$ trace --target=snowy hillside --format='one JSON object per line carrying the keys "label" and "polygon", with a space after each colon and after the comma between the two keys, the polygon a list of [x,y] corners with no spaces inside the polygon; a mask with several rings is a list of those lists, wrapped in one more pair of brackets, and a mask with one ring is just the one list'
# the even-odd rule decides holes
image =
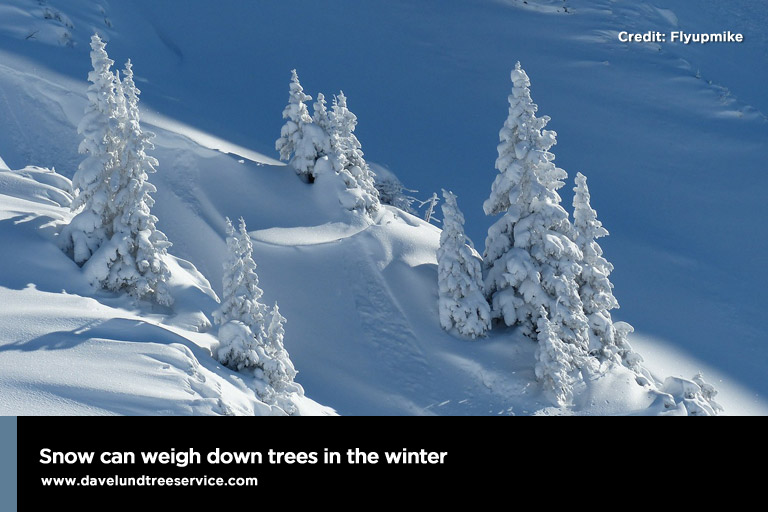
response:
{"label": "snowy hillside", "polygon": [[[188,3],[180,10],[147,0],[103,1],[5,0],[0,11],[0,414],[266,414],[283,412],[260,402],[248,377],[223,367],[211,357],[218,343],[211,316],[222,293],[222,262],[226,261],[225,218],[246,219],[266,305],[277,301],[287,321],[285,343],[307,397],[294,397],[301,414],[649,414],[692,412],[687,382],[665,376],[691,377],[700,371],[720,392],[717,399],[730,414],[767,414],[764,368],[768,355],[759,315],[768,278],[759,256],[766,245],[764,201],[760,200],[768,126],[761,86],[767,34],[750,2],[733,2],[727,12],[715,2],[674,2],[469,0],[458,2],[343,2],[323,12],[311,2]],[[520,59],[531,77],[533,97],[558,133],[557,164],[571,175],[563,193],[566,206],[576,171],[589,175],[594,205],[612,236],[601,242],[616,270],[612,276],[622,308],[615,316],[636,326],[630,341],[660,382],[653,386],[625,368],[589,382],[572,408],[557,408],[546,398],[533,373],[535,345],[514,329],[495,328],[489,337],[472,343],[441,330],[437,296],[438,228],[388,205],[369,219],[340,207],[335,184],[320,178],[311,186],[278,161],[273,142],[279,136],[291,68],[299,69],[307,94],[345,92],[359,120],[358,134],[368,159],[388,166],[422,200],[444,187],[456,192],[467,219],[467,232],[480,250],[492,220],[481,212],[494,177],[495,150],[509,92],[509,71]],[[156,133],[155,216],[173,246],[167,259],[175,305],[169,309],[91,288],[78,267],[56,245],[57,234],[70,218],[70,181],[81,160],[77,128],[86,106],[89,40],[95,30],[103,35],[118,66],[131,57],[142,92],[143,125]],[[626,45],[615,41],[618,30],[668,30],[744,31],[743,46]]]}

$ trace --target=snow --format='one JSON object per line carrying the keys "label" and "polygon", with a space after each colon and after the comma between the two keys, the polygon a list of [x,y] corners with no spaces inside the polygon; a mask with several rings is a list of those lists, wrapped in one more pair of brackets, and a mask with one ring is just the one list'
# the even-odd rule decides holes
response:
{"label": "snow", "polygon": [[644,355],[644,366],[648,367],[657,375],[666,375],[690,377],[699,372],[703,373],[706,380],[715,386],[718,392],[716,400],[725,407],[725,414],[738,416],[751,415],[768,416],[768,401],[763,393],[749,389],[715,365],[704,362],[691,353],[677,348],[665,341],[653,337],[641,335],[636,335],[631,338],[634,350]]}
{"label": "snow", "polygon": [[369,227],[362,222],[352,223],[329,222],[318,226],[302,226],[290,228],[270,228],[251,232],[251,237],[260,242],[276,245],[293,246],[315,245],[336,242],[354,235]]}
{"label": "snow", "polygon": [[[513,330],[494,330],[488,338],[472,344],[441,331],[437,309],[437,228],[387,205],[370,221],[362,222],[279,164],[272,143],[281,131],[287,73],[297,67],[308,93],[343,90],[352,97],[365,158],[394,170],[407,187],[426,191],[452,189],[460,195],[469,237],[482,241],[490,224],[481,207],[493,178],[497,134],[505,115],[509,70],[520,59],[532,79],[534,99],[558,135],[557,166],[588,175],[593,206],[612,235],[600,243],[613,266],[614,293],[623,307],[612,315],[636,326],[629,340],[656,377],[704,375],[717,389],[726,414],[768,414],[765,334],[762,322],[768,274],[761,258],[768,246],[765,231],[766,95],[766,14],[753,1],[553,1],[475,0],[439,3],[341,1],[334,10],[303,9],[309,2],[233,4],[189,0],[186,10],[170,9],[150,0],[125,0],[100,6],[88,0],[48,1],[61,14],[47,19],[37,0],[5,0],[0,11],[0,275],[0,414],[264,414],[275,412],[261,403],[243,377],[216,364],[211,356],[218,343],[210,322],[226,253],[224,217],[247,219],[266,304],[277,302],[287,321],[285,343],[308,399],[296,405],[305,414],[447,414],[617,414],[662,412],[665,397],[641,387],[630,372],[613,372],[588,384],[583,400],[570,409],[552,408],[533,377],[535,345]],[[81,159],[76,128],[85,108],[88,40],[96,29],[109,41],[110,56],[120,63],[132,57],[142,95],[142,121],[157,135],[156,214],[159,227],[174,244],[167,262],[173,277],[174,311],[156,309],[90,288],[77,267],[56,246],[56,234],[69,215],[61,175],[71,178]],[[630,45],[617,42],[617,31],[671,30],[674,25],[685,31],[742,31],[746,41],[740,45]],[[304,30],[293,39],[284,36],[300,24]],[[350,35],[347,26],[367,27]]]}
{"label": "snow", "polygon": [[[207,281],[187,262],[169,256],[168,263],[174,277],[169,284],[176,301],[175,314],[167,315],[123,297],[93,290],[75,264],[57,248],[54,236],[58,227],[71,216],[67,203],[63,206],[51,200],[51,190],[58,190],[63,198],[70,197],[47,182],[69,186],[68,180],[41,169],[28,168],[20,171],[0,171],[0,237],[3,241],[0,257],[3,279],[0,288],[0,350],[3,354],[0,377],[0,414],[182,414],[231,414],[254,415],[281,414],[281,410],[268,406],[257,399],[248,380],[223,368],[211,357],[210,348],[218,343],[212,335],[196,332],[207,330],[211,325],[197,308],[202,305],[209,311],[216,305],[215,295]],[[313,414],[327,414],[332,411],[306,399],[297,399],[299,408]]]}

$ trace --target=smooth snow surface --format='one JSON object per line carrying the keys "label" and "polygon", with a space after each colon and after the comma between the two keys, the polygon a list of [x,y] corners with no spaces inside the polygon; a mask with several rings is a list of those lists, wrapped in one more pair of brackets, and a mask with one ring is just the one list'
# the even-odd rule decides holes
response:
{"label": "smooth snow surface", "polygon": [[[493,220],[481,211],[493,180],[498,134],[506,114],[510,70],[519,59],[530,76],[532,97],[558,134],[555,163],[570,173],[562,204],[566,205],[576,172],[588,175],[593,206],[612,235],[600,242],[615,270],[611,276],[621,308],[613,317],[637,328],[630,341],[659,379],[671,374],[690,378],[701,369],[728,414],[768,414],[768,348],[762,320],[768,282],[766,220],[767,100],[765,95],[768,13],[752,1],[495,0],[367,2],[340,0],[333,9],[319,10],[309,1],[211,3],[206,0],[188,0],[181,10],[156,1],[4,0],[0,8],[0,414],[280,414],[258,400],[246,378],[217,364],[209,354],[218,344],[210,320],[221,286],[226,218],[246,218],[266,304],[277,302],[287,320],[285,343],[308,399],[296,400],[302,414],[387,414],[664,414],[663,397],[637,384],[632,373],[618,370],[592,383],[570,409],[553,408],[533,377],[535,345],[512,330],[495,329],[487,339],[470,343],[442,331],[438,318],[436,253],[440,230],[399,210],[385,206],[369,221],[343,208],[321,176],[313,186],[301,182],[292,170],[278,164],[273,142],[279,135],[290,69],[297,68],[308,95],[345,93],[359,121],[356,133],[368,160],[386,165],[422,200],[444,187],[459,194],[469,236],[480,244]],[[56,233],[69,218],[67,182],[82,160],[76,126],[84,113],[89,39],[94,30],[102,34],[118,67],[131,57],[142,99],[143,128],[157,133],[154,216],[173,245],[167,262],[173,273],[174,310],[156,307],[91,289],[77,266],[56,247]],[[673,30],[745,33],[742,45],[622,44],[615,37],[619,31]]]}

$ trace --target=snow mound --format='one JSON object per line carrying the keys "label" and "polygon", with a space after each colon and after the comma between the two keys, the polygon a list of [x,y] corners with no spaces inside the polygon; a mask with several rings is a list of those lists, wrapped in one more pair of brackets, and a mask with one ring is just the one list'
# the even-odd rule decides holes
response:
{"label": "snow mound", "polygon": [[6,167],[5,171],[0,165],[0,188],[3,194],[20,199],[30,199],[56,206],[69,207],[72,201],[71,188],[71,181],[52,170],[36,167],[29,167],[16,171],[12,171]]}
{"label": "snow mound", "polygon": [[251,232],[252,238],[257,241],[275,245],[297,246],[316,245],[337,242],[341,240],[355,235],[366,229],[367,225],[357,225],[338,222],[334,222],[312,227],[272,228]]}

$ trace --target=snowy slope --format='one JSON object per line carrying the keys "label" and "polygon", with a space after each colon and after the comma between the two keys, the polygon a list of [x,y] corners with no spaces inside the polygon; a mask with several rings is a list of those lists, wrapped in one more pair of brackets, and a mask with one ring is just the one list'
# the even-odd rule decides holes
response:
{"label": "snowy slope", "polygon": [[[289,325],[289,347],[308,392],[350,414],[446,414],[681,413],[684,406],[664,407],[666,395],[640,386],[628,370],[594,381],[573,412],[553,409],[533,382],[533,344],[507,331],[481,343],[467,343],[442,332],[437,322],[434,254],[437,244],[437,229],[411,216],[386,208],[376,224],[340,231],[327,212],[342,212],[325,204],[312,208],[311,201],[321,195],[323,183],[307,187],[282,168],[248,169],[251,177],[282,178],[283,188],[304,199],[313,220],[330,222],[307,226],[308,217],[282,212],[288,226],[254,231],[267,300],[278,299],[287,317],[297,320]],[[174,311],[134,303],[128,299],[91,289],[76,266],[53,244],[58,225],[68,217],[68,180],[46,170],[0,171],[1,188],[4,285],[0,290],[4,309],[0,319],[2,412],[12,414],[279,414],[255,399],[246,379],[221,367],[209,356],[216,343],[205,320],[217,305],[207,282],[188,262],[172,258]],[[211,236],[205,245],[198,243],[206,223],[189,197],[172,211],[175,219],[195,221],[168,223],[168,234],[184,246],[186,241],[197,259],[220,261],[202,248],[224,250],[222,241]],[[241,162],[214,154],[217,182],[243,188],[247,183]],[[209,194],[211,213],[233,208],[228,192],[203,181],[192,184],[191,197]],[[305,398],[297,403],[305,415],[330,412]],[[158,194],[159,203],[174,205],[175,187],[163,187]],[[267,207],[249,209],[253,227],[272,209]],[[296,246],[292,232],[313,233]],[[265,182],[245,189],[258,198]]]}
{"label": "snowy slope", "polygon": [[[215,4],[187,1],[184,9],[170,9],[149,0],[111,2],[67,1],[7,0],[0,10],[0,154],[12,168],[43,164],[71,177],[78,163],[76,126],[84,107],[88,38],[94,29],[109,37],[109,53],[120,64],[129,57],[135,62],[147,121],[158,134],[157,215],[177,257],[187,260],[220,292],[224,218],[244,216],[252,233],[266,303],[278,300],[288,321],[286,343],[308,396],[343,413],[479,414],[552,412],[532,381],[533,346],[512,332],[495,332],[490,339],[470,344],[441,332],[436,314],[436,228],[389,208],[373,226],[349,216],[323,193],[323,183],[307,186],[274,161],[273,140],[278,136],[290,68],[297,67],[308,92],[345,90],[360,121],[359,134],[368,158],[387,164],[410,186],[426,195],[442,187],[454,189],[468,218],[468,232],[480,248],[490,220],[483,217],[480,206],[491,186],[497,134],[505,113],[509,68],[520,59],[532,77],[534,98],[559,134],[558,163],[573,175],[579,170],[589,176],[595,206],[613,236],[602,245],[615,265],[616,294],[623,306],[618,318],[635,324],[641,354],[662,374],[691,375],[700,370],[722,390],[718,399],[730,413],[768,413],[762,397],[768,390],[763,368],[768,357],[759,317],[768,276],[758,257],[767,244],[761,221],[767,212],[758,195],[765,178],[759,171],[766,155],[763,96],[757,93],[762,71],[742,72],[765,53],[763,26],[747,2],[734,2],[726,13],[713,2],[567,2],[568,14],[555,2],[477,1],[447,2],[342,2],[326,12],[304,2]],[[262,410],[242,384],[205,358],[213,336],[190,332],[215,306],[199,275],[186,285],[188,310],[175,318],[139,311],[113,297],[101,297],[84,286],[73,265],[53,247],[53,226],[42,239],[35,229],[67,214],[62,208],[31,202],[54,191],[11,194],[4,180],[1,203],[9,221],[2,240],[31,239],[31,245],[3,253],[9,269],[0,280],[4,304],[51,304],[53,320],[34,329],[17,326],[10,308],[2,314],[3,368],[21,368],[40,353],[52,357],[43,366],[63,367],[84,358],[94,365],[87,382],[73,384],[73,375],[25,377],[20,370],[1,379],[8,396],[60,399],[60,413],[79,412],[223,412],[211,396],[228,395],[227,406],[240,413]],[[750,34],[742,48],[627,46],[614,41],[617,30],[711,29],[714,15]],[[653,412],[657,397],[619,375],[598,384],[576,413]],[[118,341],[138,364],[115,380],[137,383],[114,405],[102,396],[115,396],[98,370],[102,340]],[[172,361],[168,389],[161,388],[135,343],[154,338],[155,359]],[[39,264],[71,267],[64,271],[22,273],[20,254],[46,254]],[[73,332],[60,355],[34,340],[58,332]],[[177,402],[178,390],[191,387],[193,360],[209,385]],[[88,319],[107,319],[107,330],[77,334]],[[92,301],[94,314],[74,315],[76,301]],[[670,346],[681,364],[653,356],[668,351]],[[156,324],[135,329],[129,323],[153,317]],[[3,405],[3,412],[18,413],[19,403]],[[128,395],[143,396],[133,408]],[[93,394],[64,391],[94,389]]]}
{"label": "snowy slope", "polygon": [[[211,335],[195,332],[207,330],[210,325],[198,308],[201,304],[208,310],[217,303],[206,279],[186,261],[171,257],[168,262],[173,272],[172,292],[177,302],[172,315],[160,308],[139,307],[125,298],[93,291],[78,268],[53,243],[57,227],[70,216],[67,207],[72,198],[64,191],[71,186],[67,179],[49,171],[37,168],[27,168],[19,171],[0,171],[0,238],[3,242],[0,257],[3,279],[0,288],[0,345],[2,368],[0,375],[0,414],[234,414],[257,415],[284,414],[281,410],[263,404],[254,395],[248,379],[222,368],[210,357],[210,348],[217,342]],[[296,401],[304,413],[325,414],[331,411],[303,398]]]}

